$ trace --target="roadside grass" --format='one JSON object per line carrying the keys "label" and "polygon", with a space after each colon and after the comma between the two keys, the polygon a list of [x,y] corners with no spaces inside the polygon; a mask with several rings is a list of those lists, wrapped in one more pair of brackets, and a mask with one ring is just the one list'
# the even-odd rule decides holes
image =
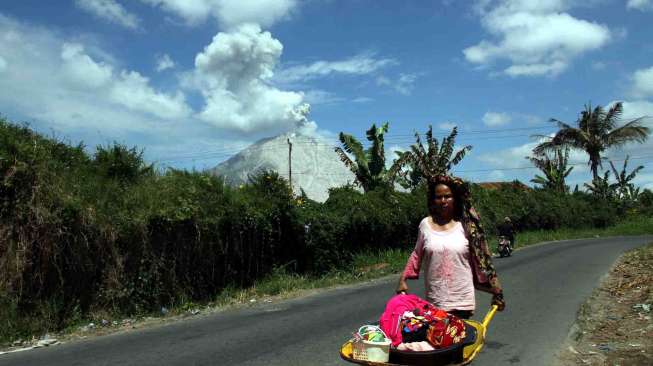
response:
{"label": "roadside grass", "polygon": [[[532,245],[537,243],[550,241],[576,239],[597,237],[628,235],[638,235],[653,234],[653,216],[649,217],[643,216],[629,217],[613,226],[597,229],[565,229],[522,232],[518,233],[516,240],[516,247],[518,248]],[[496,239],[491,239],[491,246],[496,248]]]}
{"label": "roadside grass", "polygon": [[653,365],[653,329],[650,325],[651,319],[650,307],[653,303],[653,289],[650,285],[650,279],[653,274],[653,241],[649,244],[627,252],[620,258],[588,299],[583,303],[579,309],[575,323],[568,335],[567,341],[560,347],[556,364],[561,366],[592,365]]}
{"label": "roadside grass", "polygon": [[[413,243],[406,243],[403,249],[392,249],[376,251],[367,251],[356,254],[353,258],[351,268],[335,270],[318,277],[311,277],[290,273],[278,268],[271,275],[256,283],[253,287],[245,289],[227,288],[218,296],[212,305],[220,306],[240,304],[271,296],[290,297],[303,291],[360,282],[398,273],[402,270],[413,247]],[[595,229],[564,229],[521,232],[517,234],[516,247],[520,248],[543,242],[550,241],[625,235],[638,235],[653,234],[653,217],[639,217],[630,218],[610,227]],[[497,238],[489,238],[489,244],[492,249],[496,248]]]}
{"label": "roadside grass", "polygon": [[[299,275],[288,271],[283,267],[278,267],[268,276],[247,288],[227,287],[216,296],[213,301],[207,303],[181,302],[161,311],[139,314],[131,317],[128,326],[155,318],[183,317],[203,312],[214,311],[240,305],[274,301],[279,299],[290,298],[314,290],[367,281],[398,273],[402,270],[413,247],[413,243],[405,243],[404,248],[372,251],[365,251],[354,255],[350,267],[333,270],[320,276]],[[653,234],[653,217],[635,217],[621,222],[613,226],[599,229],[567,229],[521,232],[517,234],[516,247],[520,248],[547,241],[612,236]],[[96,313],[87,318],[74,320],[60,335],[80,334],[79,328],[87,328],[90,323],[96,324],[95,333],[104,333],[110,330],[98,326],[103,323],[118,324],[118,329],[126,323],[118,314]],[[16,324],[17,328],[36,330],[40,324],[23,325]],[[490,248],[496,248],[496,238],[489,237]],[[17,336],[23,332],[15,332]],[[11,342],[4,345],[11,346]]]}
{"label": "roadside grass", "polygon": [[[289,296],[300,291],[354,283],[398,273],[402,270],[413,247],[413,243],[406,243],[405,248],[362,252],[355,255],[350,268],[330,272],[322,276],[316,277],[303,276],[287,273],[282,270],[278,270],[249,289],[235,291],[227,290],[219,295],[215,305],[243,303],[252,299],[268,296]],[[639,216],[627,219],[613,226],[595,229],[564,229],[521,232],[517,234],[516,247],[520,248],[543,242],[550,241],[612,236],[653,234],[653,217],[643,217]],[[492,249],[496,248],[497,238],[489,238],[489,244]],[[240,294],[234,298],[233,293]]]}

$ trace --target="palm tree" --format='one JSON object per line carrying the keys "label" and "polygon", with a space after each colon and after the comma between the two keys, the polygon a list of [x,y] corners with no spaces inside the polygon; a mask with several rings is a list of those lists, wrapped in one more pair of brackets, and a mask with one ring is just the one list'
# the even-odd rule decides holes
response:
{"label": "palm tree", "polygon": [[552,159],[545,153],[540,156],[542,157],[525,157],[544,173],[545,177],[539,175],[535,175],[535,178],[530,181],[534,183],[539,184],[544,188],[563,193],[568,192],[568,187],[565,183],[565,179],[573,169],[573,167],[567,169],[568,161],[569,149],[568,147],[563,150],[561,147],[554,150],[554,155]]}
{"label": "palm tree", "polygon": [[629,156],[626,156],[621,172],[617,171],[612,161],[609,162],[613,173],[614,173],[616,181],[616,192],[620,198],[631,202],[636,201],[639,194],[639,188],[637,188],[630,182],[634,179],[638,172],[644,168],[644,166],[640,165],[628,174],[626,172]]}
{"label": "palm tree", "polygon": [[[366,131],[367,140],[372,143],[369,149],[365,150],[362,145],[356,138],[351,135],[340,133],[339,138],[344,148],[336,147],[335,151],[343,162],[354,174],[356,179],[356,183],[362,187],[364,192],[368,192],[378,187],[383,186],[392,187],[398,171],[401,170],[393,166],[389,171],[386,167],[385,163],[384,140],[384,134],[388,132],[389,124],[385,123],[379,127],[373,124],[370,129]],[[352,155],[354,159],[353,162],[348,154]]]}
{"label": "palm tree", "polygon": [[403,167],[406,163],[412,166],[413,170],[417,169],[422,177],[434,177],[440,175],[446,175],[453,166],[457,165],[472,148],[471,145],[464,146],[451,158],[454,150],[455,138],[457,135],[457,127],[453,128],[449,136],[444,138],[440,145],[437,139],[433,137],[432,126],[430,126],[425,135],[427,145],[426,149],[420,139],[419,133],[415,132],[416,144],[412,145],[410,153],[403,154],[395,162],[394,166]]}
{"label": "palm tree", "polygon": [[553,137],[535,147],[534,154],[539,155],[546,151],[550,151],[559,146],[565,146],[584,151],[589,155],[588,165],[590,165],[594,181],[599,180],[598,167],[602,168],[601,159],[601,154],[608,148],[621,146],[633,141],[642,143],[647,140],[650,129],[642,125],[643,117],[633,119],[618,127],[623,110],[622,102],[617,102],[606,112],[600,105],[593,109],[588,104],[577,121],[577,128],[556,119],[550,121],[557,123],[559,130]]}

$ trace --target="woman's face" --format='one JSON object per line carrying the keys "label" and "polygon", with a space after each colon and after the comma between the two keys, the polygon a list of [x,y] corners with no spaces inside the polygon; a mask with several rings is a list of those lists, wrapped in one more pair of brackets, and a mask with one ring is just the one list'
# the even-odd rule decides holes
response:
{"label": "woman's face", "polygon": [[452,217],[454,212],[454,196],[452,191],[448,185],[442,184],[438,184],[435,189],[435,194],[433,200],[435,211],[437,215]]}

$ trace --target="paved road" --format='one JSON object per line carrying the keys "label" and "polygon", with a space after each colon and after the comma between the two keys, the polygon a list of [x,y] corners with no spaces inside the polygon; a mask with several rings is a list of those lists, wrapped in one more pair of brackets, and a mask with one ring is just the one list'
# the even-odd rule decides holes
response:
{"label": "paved road", "polygon": [[[361,285],[333,289],[299,299],[229,311],[148,329],[139,330],[24,352],[0,355],[0,365],[259,365],[352,365],[341,360],[338,355],[339,347],[358,326],[377,320],[394,288],[396,276]],[[577,309],[622,252],[652,241],[653,236],[577,240],[536,246],[517,251],[513,257],[495,260],[508,304],[507,310],[497,315],[490,327],[487,346],[473,365],[552,365],[555,351],[564,340],[574,320]],[[478,293],[478,308],[481,314],[489,305],[489,295]],[[412,281],[415,291],[422,293],[421,281]]]}

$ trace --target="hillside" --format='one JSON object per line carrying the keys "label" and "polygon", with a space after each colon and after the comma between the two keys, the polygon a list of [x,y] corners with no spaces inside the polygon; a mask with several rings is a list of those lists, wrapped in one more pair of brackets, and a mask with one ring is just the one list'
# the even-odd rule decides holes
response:
{"label": "hillside", "polygon": [[292,147],[292,183],[294,192],[299,193],[301,187],[305,191],[309,198],[323,203],[328,197],[328,189],[332,187],[338,187],[354,181],[354,176],[339,159],[332,143],[308,135],[287,133],[274,137],[262,139],[212,169],[211,173],[225,178],[230,184],[235,185],[246,183],[249,175],[264,169],[277,171],[283,177],[288,178],[288,146],[287,139],[291,137]]}

